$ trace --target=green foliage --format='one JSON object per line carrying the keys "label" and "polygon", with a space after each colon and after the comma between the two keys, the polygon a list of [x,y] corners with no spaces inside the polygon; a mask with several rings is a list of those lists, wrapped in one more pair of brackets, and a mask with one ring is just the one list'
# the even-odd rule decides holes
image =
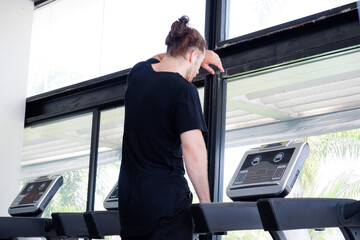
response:
{"label": "green foliage", "polygon": [[[308,197],[331,198],[346,198],[359,199],[360,195],[360,171],[358,171],[360,164],[358,160],[360,153],[360,129],[353,130],[328,134],[319,136],[310,137],[303,139],[309,143],[310,149],[310,153],[306,161],[301,173],[290,197]],[[316,231],[312,228],[309,232],[311,239],[315,240],[332,239],[336,234],[340,234],[338,229],[327,229],[324,231]]]}
{"label": "green foliage", "polygon": [[[310,149],[310,153],[308,157],[290,196],[288,197],[310,197],[333,198],[348,198],[359,199],[360,193],[360,161],[358,161],[360,154],[360,129],[347,131],[305,138],[303,139],[309,143]],[[50,217],[52,212],[85,212],[88,175],[88,169],[82,169],[63,173],[64,184],[59,190],[55,197],[43,214],[44,217]],[[120,167],[120,162],[98,166],[96,196],[101,202],[105,197],[114,183],[114,174],[116,180]],[[235,239],[255,240],[270,239],[269,232],[261,231],[238,231],[230,232],[222,238],[225,240],[237,240]],[[311,228],[309,232],[311,239],[316,240],[331,239],[333,235],[339,234],[337,229],[327,229],[324,231],[317,231]]]}
{"label": "green foliage", "polygon": [[272,239],[269,233],[264,231],[265,230],[254,230],[250,231],[236,231],[228,232],[228,234],[222,237],[222,239],[227,240],[263,240]]}
{"label": "green foliage", "polygon": [[357,170],[356,166],[360,166],[358,159],[360,155],[360,129],[347,131],[306,138],[304,140],[308,142],[310,147],[310,153],[306,161],[295,187],[293,191],[293,197],[313,197],[336,198],[358,198],[360,193],[359,180],[360,182],[360,174]]}
{"label": "green foliage", "polygon": [[[60,188],[43,213],[42,217],[49,218],[51,217],[51,213],[56,212],[82,212],[86,211],[87,194],[88,186],[88,167],[87,169],[83,169],[66,172],[62,174],[64,181],[63,185]],[[96,198],[99,202],[100,205],[104,199],[117,179],[119,172],[120,166],[120,162],[116,162],[114,163],[102,165],[98,167],[97,177],[96,192]]]}
{"label": "green foliage", "polygon": [[62,175],[64,179],[64,183],[60,188],[43,213],[43,217],[51,217],[51,212],[83,212],[86,210],[87,192],[88,173],[88,169],[79,169],[81,170],[76,170],[63,173]]}
{"label": "green foliage", "polygon": [[116,182],[118,178],[120,167],[120,161],[112,163],[111,163],[98,166],[97,172],[96,189],[95,193],[96,195],[95,204],[96,204],[95,208],[97,211],[100,207],[102,210],[102,204],[107,195]]}
{"label": "green foliage", "polygon": [[[315,136],[299,139],[307,141],[310,147],[310,153],[307,159],[295,185],[289,197],[301,198],[302,197],[335,198],[343,198],[360,199],[360,193],[360,163],[359,159],[360,155],[360,129],[327,134],[319,136]],[[228,235],[223,237],[224,240],[235,240],[240,239],[244,240],[261,239],[272,239],[269,233],[260,230],[258,231],[238,231],[228,232]],[[330,228],[322,231],[311,229],[308,230],[311,240],[344,239],[338,228]]]}

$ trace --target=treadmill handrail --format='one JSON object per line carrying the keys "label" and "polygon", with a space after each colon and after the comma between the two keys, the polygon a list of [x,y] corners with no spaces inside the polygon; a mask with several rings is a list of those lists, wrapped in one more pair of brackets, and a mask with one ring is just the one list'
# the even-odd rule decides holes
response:
{"label": "treadmill handrail", "polygon": [[256,202],[230,202],[226,203],[213,203],[193,204],[190,209],[194,220],[195,226],[195,233],[209,233],[213,234],[236,230],[263,229],[257,207]]}
{"label": "treadmill handrail", "polygon": [[45,218],[29,217],[0,217],[0,238],[4,238],[27,237],[55,237],[57,236],[56,232],[54,228],[52,219]]}
{"label": "treadmill handrail", "polygon": [[344,219],[342,210],[344,206],[356,202],[356,200],[348,199],[320,198],[270,198],[268,199],[258,199],[257,204],[262,222],[265,231],[275,231],[297,229],[307,229],[335,227],[340,227],[360,226],[360,215],[349,219]]}

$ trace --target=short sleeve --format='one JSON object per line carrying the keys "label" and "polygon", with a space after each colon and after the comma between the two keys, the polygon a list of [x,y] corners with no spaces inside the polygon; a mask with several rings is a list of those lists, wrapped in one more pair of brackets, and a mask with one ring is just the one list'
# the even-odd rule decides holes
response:
{"label": "short sleeve", "polygon": [[147,64],[151,64],[158,63],[159,61],[159,60],[152,58],[149,59],[138,63],[133,66],[130,72],[130,74],[137,71],[137,70],[142,68],[143,66]]}
{"label": "short sleeve", "polygon": [[204,133],[206,133],[207,129],[203,115],[199,97],[197,89],[193,85],[186,87],[183,93],[179,95],[179,100],[178,98],[175,110],[175,115],[176,127],[179,134],[190,130],[199,129]]}
{"label": "short sleeve", "polygon": [[160,61],[154,58],[151,58],[146,61],[146,62],[151,64],[155,63],[159,63]]}

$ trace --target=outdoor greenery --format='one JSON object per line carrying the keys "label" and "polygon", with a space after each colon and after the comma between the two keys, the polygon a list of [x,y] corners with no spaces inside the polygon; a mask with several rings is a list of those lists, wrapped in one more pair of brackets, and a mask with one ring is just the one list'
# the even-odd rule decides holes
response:
{"label": "outdoor greenery", "polygon": [[51,213],[56,212],[84,212],[86,209],[87,192],[88,174],[88,167],[87,169],[83,169],[66,172],[62,174],[64,181],[63,185],[60,188],[45,210],[42,216],[45,217],[51,217]]}
{"label": "outdoor greenery", "polygon": [[103,210],[103,202],[104,200],[111,190],[116,182],[117,182],[120,168],[120,161],[110,163],[98,166],[96,185],[95,198],[95,210]]}
{"label": "outdoor greenery", "polygon": [[[288,197],[294,198],[307,197],[332,198],[343,198],[360,199],[360,164],[359,158],[360,156],[360,128],[354,130],[346,131],[317,136],[309,137],[301,140],[307,141],[310,147],[310,153],[292,191]],[[227,236],[223,237],[224,240],[238,240],[243,239],[247,240],[258,239],[272,239],[267,232],[261,231],[249,231],[229,232]],[[344,239],[338,229],[327,229],[323,231],[319,231],[312,229],[308,229],[311,240]]]}
{"label": "outdoor greenery", "polygon": [[[360,155],[360,129],[328,134],[314,137],[310,137],[305,139],[310,145],[310,154],[300,175],[296,185],[290,197],[308,197],[331,198],[343,198],[360,199],[360,173],[358,170],[360,166],[358,159]],[[339,239],[340,233],[338,229],[327,229],[324,231],[317,231],[312,228],[309,232],[311,239],[318,240]]]}
{"label": "outdoor greenery", "polygon": [[[292,191],[288,197],[351,198],[354,199],[360,199],[360,165],[358,159],[360,155],[360,128],[355,130],[333,133],[301,139],[307,141],[310,147],[310,153],[295,185]],[[51,212],[82,212],[86,210],[86,204],[88,173],[88,169],[81,169],[63,173],[64,183],[46,209],[42,217],[51,217]],[[109,192],[114,183],[114,172],[118,172],[120,167],[120,162],[116,162],[99,166],[97,176],[96,198],[97,204],[102,204],[103,200]],[[225,240],[238,240],[242,239],[253,240],[271,239],[269,233],[261,230],[259,231],[240,231],[230,232],[222,238]],[[324,231],[317,231],[310,228],[309,233],[312,240],[338,239],[341,234],[338,229],[327,229]]]}
{"label": "outdoor greenery", "polygon": [[[343,198],[360,199],[360,161],[358,161],[360,154],[360,129],[346,131],[298,139],[307,141],[310,147],[310,153],[292,191],[288,197],[298,198],[303,197],[336,198]],[[84,212],[86,208],[88,173],[88,168],[63,173],[64,183],[48,206],[43,214],[43,217],[51,217],[51,212]],[[112,163],[104,164],[98,167],[97,177],[95,209],[99,210],[102,206],[103,201],[117,179],[117,175],[120,167],[120,161]],[[249,240],[260,240],[271,239],[270,234],[262,230],[257,231],[238,231],[230,232],[222,238],[225,240],[238,240],[242,239]],[[309,234],[312,240],[344,239],[338,229],[327,229],[324,231],[318,231],[313,229],[309,229]],[[194,202],[198,202],[195,195]]]}
{"label": "outdoor greenery", "polygon": [[[58,191],[45,210],[42,216],[45,217],[51,217],[51,213],[56,212],[82,212],[86,211],[87,190],[88,178],[88,169],[81,169],[63,173],[64,183],[62,187]],[[113,163],[102,165],[98,167],[96,189],[96,198],[95,203],[98,207],[94,208],[98,210],[103,209],[102,206],[103,201],[115,183],[117,178],[120,167],[120,162]]]}

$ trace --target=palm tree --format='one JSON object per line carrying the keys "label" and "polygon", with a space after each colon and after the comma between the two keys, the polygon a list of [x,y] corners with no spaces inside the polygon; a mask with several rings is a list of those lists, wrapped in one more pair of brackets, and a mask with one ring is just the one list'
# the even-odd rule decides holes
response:
{"label": "palm tree", "polygon": [[[310,144],[310,153],[307,159],[297,182],[291,194],[291,197],[308,197],[331,198],[348,198],[359,199],[360,195],[360,173],[358,170],[360,166],[358,159],[360,155],[360,129],[353,130],[328,134],[319,136],[309,137],[304,139]],[[331,239],[331,235],[335,234],[335,229],[329,229],[325,231],[308,230],[312,239]]]}
{"label": "palm tree", "polygon": [[86,210],[87,192],[88,168],[87,169],[83,169],[66,172],[62,174],[64,181],[63,185],[60,188],[45,210],[42,216],[47,218],[51,217],[51,212],[83,212]]}
{"label": "palm tree", "polygon": [[[310,153],[307,159],[296,183],[292,191],[288,197],[293,197],[297,198],[306,197],[333,198],[345,198],[360,199],[360,170],[360,161],[357,160],[360,156],[360,129],[327,134],[319,136],[308,137],[300,140],[304,140],[308,142],[310,147]],[[242,239],[246,240],[257,239],[271,239],[270,235],[263,231],[238,231],[234,232],[230,232],[222,239],[227,240]],[[311,239],[316,240],[334,239],[334,237],[341,237],[341,232],[337,229],[327,229],[324,231],[317,231],[313,229],[308,230]]]}

